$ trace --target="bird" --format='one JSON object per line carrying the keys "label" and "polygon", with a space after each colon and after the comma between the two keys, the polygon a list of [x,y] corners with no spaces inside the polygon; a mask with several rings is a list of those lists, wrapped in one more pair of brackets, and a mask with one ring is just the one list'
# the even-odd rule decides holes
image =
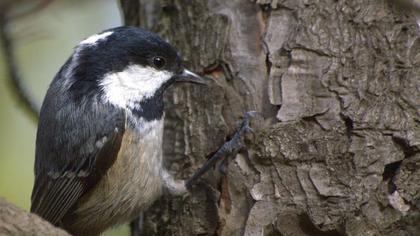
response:
{"label": "bird", "polygon": [[110,227],[131,221],[149,206],[166,190],[173,194],[181,195],[187,192],[185,180],[177,180],[163,167],[162,146],[164,119],[163,93],[168,87],[177,82],[189,82],[199,84],[207,84],[206,79],[184,68],[181,57],[176,49],[156,34],[139,27],[122,26],[103,31],[80,42],[74,49],[72,54],[54,77],[47,91],[41,107],[36,139],[35,162],[34,168],[35,178],[31,199],[31,212],[74,235],[98,235]]}

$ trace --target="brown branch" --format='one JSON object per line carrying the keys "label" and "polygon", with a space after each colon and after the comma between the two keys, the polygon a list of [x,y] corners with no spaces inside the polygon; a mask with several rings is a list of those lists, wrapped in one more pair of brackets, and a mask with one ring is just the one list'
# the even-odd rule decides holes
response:
{"label": "brown branch", "polygon": [[13,50],[13,44],[12,40],[8,31],[7,19],[5,15],[5,11],[0,12],[0,36],[1,46],[5,56],[6,64],[8,75],[8,82],[19,103],[28,114],[35,120],[37,120],[39,113],[39,107],[36,103],[32,95],[25,86],[22,79],[20,75],[16,63],[16,59]]}
{"label": "brown branch", "polygon": [[[35,13],[43,9],[53,2],[53,0],[41,0],[36,3],[30,8],[22,12],[15,13],[14,15],[10,15],[9,14],[8,19],[13,19],[22,18]],[[11,4],[15,3],[12,0]],[[27,1],[30,2],[32,1]]]}
{"label": "brown branch", "polygon": [[69,235],[67,232],[52,225],[38,216],[34,214],[29,213],[7,202],[0,197],[0,235],[50,235],[65,236]]}

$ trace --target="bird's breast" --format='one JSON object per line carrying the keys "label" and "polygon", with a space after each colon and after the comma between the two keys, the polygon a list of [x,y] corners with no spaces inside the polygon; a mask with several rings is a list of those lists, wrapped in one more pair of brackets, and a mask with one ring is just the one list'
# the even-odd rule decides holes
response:
{"label": "bird's breast", "polygon": [[[79,205],[75,211],[76,215],[85,216],[86,222],[80,222],[78,223],[93,225],[96,223],[101,224],[105,227],[116,224],[126,222],[137,216],[142,210],[146,208],[161,194],[163,181],[161,176],[162,166],[162,149],[163,119],[140,123],[135,123],[127,126],[117,158],[106,174],[94,188],[82,198]],[[101,221],[108,218],[107,222],[87,222],[95,219],[89,216],[101,214]]]}

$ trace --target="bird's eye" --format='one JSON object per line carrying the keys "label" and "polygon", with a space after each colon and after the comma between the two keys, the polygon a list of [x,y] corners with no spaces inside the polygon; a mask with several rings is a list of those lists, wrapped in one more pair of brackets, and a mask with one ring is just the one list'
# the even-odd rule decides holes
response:
{"label": "bird's eye", "polygon": [[159,69],[163,68],[166,64],[166,60],[162,57],[156,56],[158,57],[154,57],[153,60],[153,65],[158,69]]}

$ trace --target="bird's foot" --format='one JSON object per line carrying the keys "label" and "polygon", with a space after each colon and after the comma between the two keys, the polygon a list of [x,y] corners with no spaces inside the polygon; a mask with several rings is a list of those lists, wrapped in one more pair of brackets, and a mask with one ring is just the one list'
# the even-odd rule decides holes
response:
{"label": "bird's foot", "polygon": [[213,166],[215,165],[217,161],[222,160],[221,165],[220,163],[219,169],[222,173],[226,172],[227,165],[229,161],[229,157],[234,156],[245,146],[242,140],[242,138],[246,133],[253,132],[250,126],[250,122],[252,117],[253,117],[258,113],[255,111],[249,111],[244,114],[244,117],[240,125],[230,140],[226,142],[214,153],[192,177],[188,179],[185,183],[187,189],[191,189],[192,185],[205,173]]}

